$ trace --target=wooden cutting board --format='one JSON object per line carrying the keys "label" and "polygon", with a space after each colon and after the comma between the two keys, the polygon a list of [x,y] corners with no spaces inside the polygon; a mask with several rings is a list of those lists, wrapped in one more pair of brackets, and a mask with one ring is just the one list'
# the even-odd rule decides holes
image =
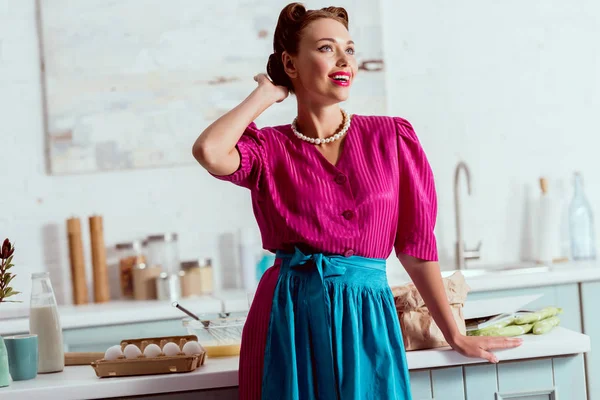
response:
{"label": "wooden cutting board", "polygon": [[65,355],[65,366],[85,365],[89,365],[93,362],[104,358],[104,353],[100,352],[66,352]]}

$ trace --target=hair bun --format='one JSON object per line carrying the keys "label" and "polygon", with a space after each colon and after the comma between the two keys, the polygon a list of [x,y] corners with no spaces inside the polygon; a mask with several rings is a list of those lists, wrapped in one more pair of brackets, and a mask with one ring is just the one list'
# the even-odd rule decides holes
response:
{"label": "hair bun", "polygon": [[349,19],[348,13],[346,9],[342,7],[336,7],[332,6],[330,7],[326,7],[321,9],[321,10],[332,14],[341,19],[345,21],[347,26]]}
{"label": "hair bun", "polygon": [[288,87],[288,88],[292,86],[291,82],[288,75],[286,73],[281,59],[282,55],[277,53],[272,53],[269,57],[267,64],[267,73],[275,85]]}
{"label": "hair bun", "polygon": [[288,22],[299,22],[302,18],[307,12],[305,6],[301,3],[290,3],[283,9],[280,16],[285,16]]}

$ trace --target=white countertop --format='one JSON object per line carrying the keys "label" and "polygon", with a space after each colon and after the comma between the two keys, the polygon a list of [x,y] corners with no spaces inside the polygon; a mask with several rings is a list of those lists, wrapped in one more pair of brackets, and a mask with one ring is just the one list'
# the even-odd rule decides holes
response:
{"label": "white countertop", "polygon": [[[591,344],[589,336],[561,327],[557,327],[545,335],[536,335],[530,334],[521,336],[524,341],[522,345],[516,348],[499,350],[494,351],[499,361],[506,361],[573,354],[584,353],[591,350]],[[450,347],[407,352],[407,358],[409,369],[413,370],[481,363],[479,359],[465,357],[454,351]]]}
{"label": "white countertop", "polygon": [[[600,281],[600,262],[569,262],[541,268],[534,272],[524,273],[525,269],[518,269],[501,271],[494,267],[489,267],[489,272],[481,273],[481,268],[467,268],[464,273],[471,292],[475,292],[543,286],[593,281]],[[73,329],[87,327],[162,320],[179,318],[184,316],[181,312],[171,306],[171,301],[119,301],[102,304],[92,304],[80,306],[60,306],[59,310],[63,329]],[[208,296],[180,300],[181,304],[196,313],[239,312],[248,311],[248,297],[245,290],[231,290]],[[0,306],[0,335],[14,334],[28,332],[28,304],[24,303],[19,309],[4,309]],[[388,279],[391,286],[401,285],[411,281],[400,266],[390,265],[388,273]],[[446,275],[452,271],[441,271]]]}
{"label": "white countertop", "polygon": [[133,377],[105,378],[98,378],[92,366],[66,366],[63,372],[50,374],[39,374],[34,380],[12,382],[9,387],[0,388],[0,399],[14,400],[49,399],[57,399],[66,400],[108,398],[116,397],[198,390],[234,386],[238,386],[238,357],[207,359],[204,365],[191,372],[183,373],[148,375]]}
{"label": "white countertop", "polygon": [[[8,387],[0,389],[0,399],[20,400],[39,399],[63,399],[100,398],[210,389],[234,386],[238,386],[238,357],[207,359],[205,365],[190,373],[156,375],[135,377],[111,378],[97,378],[91,366],[66,367],[62,373],[38,375],[34,380],[14,382]],[[504,361],[582,353],[590,350],[590,337],[563,328],[558,327],[547,334],[538,336],[525,334],[523,345],[518,348],[494,352],[500,361]],[[478,359],[464,357],[448,348],[407,352],[407,362],[411,370],[434,368],[486,362]]]}
{"label": "white countertop", "polygon": [[[96,304],[60,306],[59,311],[61,323],[63,330],[73,329],[97,326],[102,326],[184,318],[185,314],[174,307],[170,301],[115,301],[107,303]],[[222,300],[209,296],[193,298],[184,299],[179,302],[185,307],[196,314],[209,313],[220,313],[223,309]],[[29,331],[29,320],[27,316],[19,318],[0,319],[0,335],[15,334]]]}
{"label": "white countertop", "polygon": [[490,269],[490,273],[474,276],[469,276],[469,267],[464,273],[472,292],[476,292],[546,286],[583,282],[600,281],[600,262],[568,262],[545,266],[541,266],[529,265],[533,270],[537,269],[537,272],[526,272],[528,268],[520,269],[516,269],[507,271]]}
{"label": "white countertop", "polygon": [[[462,272],[472,292],[476,292],[546,286],[591,281],[600,281],[600,261],[596,262],[570,262],[547,265],[539,265],[531,263],[520,263],[501,265],[495,265],[479,267],[466,267]],[[387,272],[390,286],[398,286],[411,282],[408,275],[401,267]],[[442,270],[442,276],[448,276],[457,270]]]}

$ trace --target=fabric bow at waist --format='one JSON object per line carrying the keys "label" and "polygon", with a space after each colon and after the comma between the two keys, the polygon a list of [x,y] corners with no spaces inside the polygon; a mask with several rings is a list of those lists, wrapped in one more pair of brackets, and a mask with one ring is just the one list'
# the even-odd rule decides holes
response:
{"label": "fabric bow at waist", "polygon": [[368,258],[357,256],[347,257],[335,254],[331,255],[327,255],[323,253],[317,253],[305,254],[296,247],[294,253],[288,253],[277,250],[276,257],[287,261],[287,266],[293,270],[300,270],[307,267],[311,264],[313,264],[319,275],[321,283],[324,278],[343,275],[349,267],[365,267],[385,271],[385,259]]}
{"label": "fabric bow at waist", "polygon": [[[370,268],[385,271],[385,260],[356,256],[346,257],[339,255],[328,255],[321,253],[305,254],[296,247],[294,253],[277,252],[277,258],[282,259],[281,267],[283,272],[288,268],[295,275],[297,274],[305,278],[304,284],[300,286],[298,297],[299,307],[303,307],[308,315],[308,331],[310,336],[311,354],[318,382],[316,390],[319,399],[339,399],[332,346],[330,300],[324,279],[344,275],[349,268],[357,267]],[[282,368],[286,368],[286,363],[293,360],[285,360],[281,357]]]}

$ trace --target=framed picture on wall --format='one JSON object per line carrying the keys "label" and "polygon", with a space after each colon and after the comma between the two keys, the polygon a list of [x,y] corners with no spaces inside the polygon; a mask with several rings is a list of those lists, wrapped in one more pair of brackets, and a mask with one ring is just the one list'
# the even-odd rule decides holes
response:
{"label": "framed picture on wall", "polygon": [[[216,119],[241,102],[256,87],[252,76],[265,70],[268,57],[272,52],[273,31],[280,11],[288,2],[279,0],[249,0],[211,1],[177,0],[166,2],[160,0],[86,1],[53,0],[38,2],[46,120],[46,131],[50,173],[58,175],[192,164],[191,147],[198,134]],[[338,5],[346,7],[350,15],[350,31],[356,44],[356,56],[361,72],[356,79],[351,97],[344,106],[348,111],[363,114],[383,114],[387,111],[379,1],[341,0]],[[289,99],[273,106],[256,120],[259,126],[291,123],[296,113],[296,101]],[[307,9],[328,6],[325,2],[306,1]]]}

